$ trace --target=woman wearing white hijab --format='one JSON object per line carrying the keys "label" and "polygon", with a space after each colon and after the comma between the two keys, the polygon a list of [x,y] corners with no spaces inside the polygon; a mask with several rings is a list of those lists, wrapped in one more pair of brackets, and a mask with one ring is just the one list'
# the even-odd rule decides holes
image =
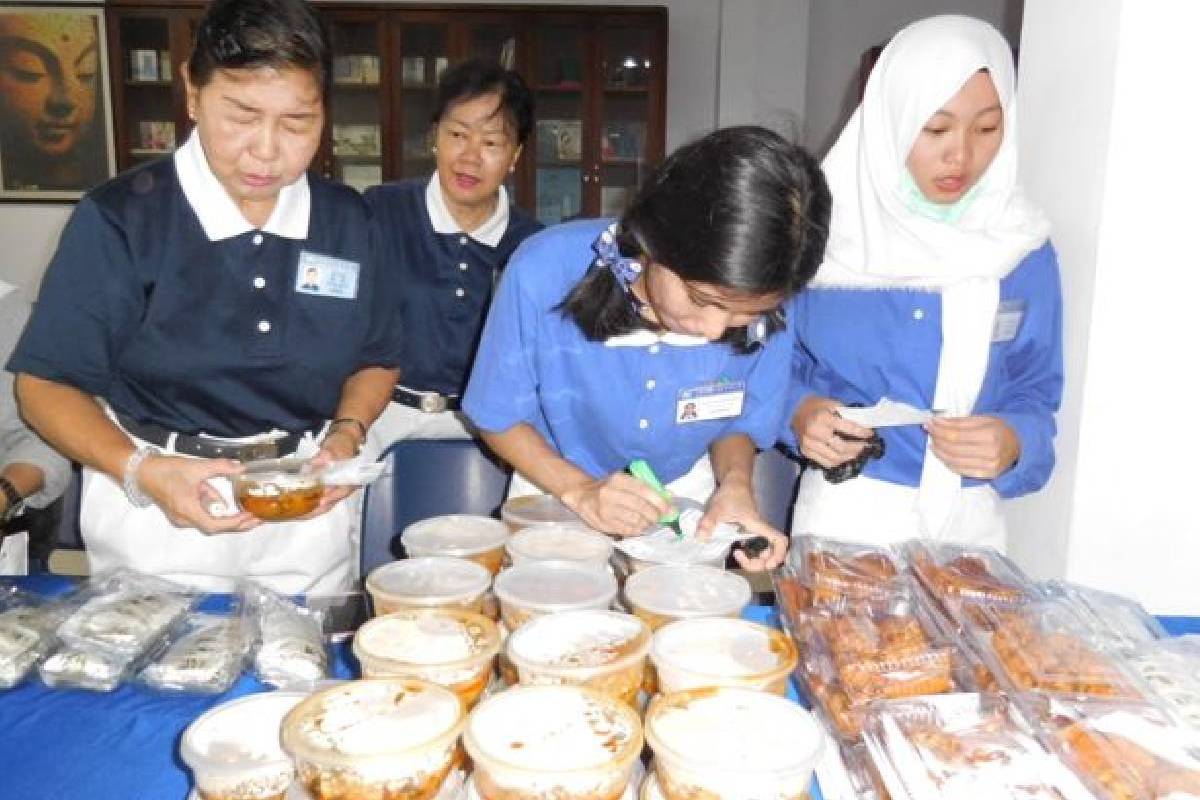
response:
{"label": "woman wearing white hijab", "polygon": [[1006,535],[998,500],[1038,490],[1048,479],[1054,464],[1053,438],[1062,385],[1061,304],[1057,258],[1047,239],[1050,224],[1018,187],[1014,71],[1010,48],[996,29],[974,18],[947,15],[921,20],[900,31],[884,49],[870,76],[862,101],[823,164],[834,200],[829,243],[817,278],[796,300],[797,336],[789,439],[809,461],[826,469],[856,458],[865,445],[857,440],[875,432],[838,415],[837,408],[854,405],[871,406],[886,399],[941,412],[927,423],[878,428],[886,449],[881,459],[868,461],[859,477],[833,484],[815,467],[804,471],[791,531],[882,543],[918,536],[1005,547]]}

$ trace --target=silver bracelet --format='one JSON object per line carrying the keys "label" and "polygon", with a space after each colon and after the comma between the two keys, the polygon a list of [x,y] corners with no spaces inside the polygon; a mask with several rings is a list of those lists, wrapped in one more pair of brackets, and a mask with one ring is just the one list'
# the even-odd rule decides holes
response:
{"label": "silver bracelet", "polygon": [[151,505],[153,501],[151,497],[141,490],[137,474],[140,467],[146,458],[159,453],[159,449],[146,445],[137,448],[127,461],[124,469],[122,484],[124,492],[130,504],[136,508],[145,508]]}

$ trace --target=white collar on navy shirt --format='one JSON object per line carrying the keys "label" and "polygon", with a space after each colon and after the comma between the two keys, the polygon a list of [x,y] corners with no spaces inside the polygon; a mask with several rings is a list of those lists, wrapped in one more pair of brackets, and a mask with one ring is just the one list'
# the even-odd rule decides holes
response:
{"label": "white collar on navy shirt", "polygon": [[[219,241],[237,236],[256,229],[246,219],[220,183],[209,165],[197,132],[193,131],[186,143],[175,151],[174,162],[181,187],[210,241]],[[282,237],[299,240],[307,239],[311,204],[310,191],[306,175],[302,174],[297,180],[281,189],[270,217],[261,230]]]}
{"label": "white collar on navy shirt", "polygon": [[[453,218],[446,204],[436,170],[428,183],[425,195],[426,207],[435,232],[442,234],[453,234],[462,232],[461,227]],[[497,247],[505,232],[509,221],[509,201],[505,187],[500,185],[497,206],[492,215],[480,227],[466,233],[471,238],[490,247]]]}

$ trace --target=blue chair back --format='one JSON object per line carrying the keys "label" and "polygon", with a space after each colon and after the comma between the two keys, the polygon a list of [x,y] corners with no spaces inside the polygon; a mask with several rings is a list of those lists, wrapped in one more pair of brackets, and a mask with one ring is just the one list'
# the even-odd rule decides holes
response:
{"label": "blue chair back", "polygon": [[776,447],[761,451],[757,456],[754,470],[753,483],[754,494],[761,514],[772,526],[785,533],[789,533],[792,515],[792,508],[797,494],[800,465]]}
{"label": "blue chair back", "polygon": [[504,467],[475,440],[433,439],[406,439],[395,442],[381,457],[387,464],[384,475],[366,489],[363,503],[360,562],[361,574],[365,576],[377,566],[400,557],[400,534],[411,523],[434,516],[453,514],[495,515],[505,498],[509,476]]}

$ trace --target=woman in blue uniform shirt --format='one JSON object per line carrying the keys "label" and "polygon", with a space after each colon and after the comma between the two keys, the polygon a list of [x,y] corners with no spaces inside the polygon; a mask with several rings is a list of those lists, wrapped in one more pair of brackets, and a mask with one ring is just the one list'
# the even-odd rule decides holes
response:
{"label": "woman in blue uniform shirt", "polygon": [[1061,303],[1058,268],[1046,218],[1023,194],[1017,182],[1017,138],[1012,55],[1002,36],[986,23],[962,16],[940,16],[917,22],[898,33],[884,49],[867,82],[863,101],[824,162],[834,201],[828,250],[811,288],[797,299],[798,336],[791,430],[803,454],[818,466],[831,467],[858,456],[870,431],[837,414],[840,405],[872,406],[885,398],[940,413],[926,424],[877,429],[886,446],[881,460],[868,460],[862,476],[832,484],[815,468],[803,474],[791,530],[880,543],[917,535],[1005,547],[1006,535],[998,499],[1033,492],[1046,483],[1054,465],[1053,437],[1062,388]]}
{"label": "woman in blue uniform shirt", "polygon": [[517,478],[554,495],[596,529],[619,535],[638,534],[661,518],[669,506],[658,494],[622,471],[633,459],[646,459],[674,494],[707,504],[702,531],[720,522],[738,523],[771,539],[771,549],[751,562],[736,555],[749,568],[772,567],[783,558],[787,542],[759,516],[750,488],[755,449],[773,445],[783,420],[793,338],[779,306],[812,276],[823,248],[830,201],[818,167],[807,154],[763,128],[743,127],[720,130],[677,150],[654,173],[619,221],[591,220],[562,224],[533,237],[519,248],[502,280],[486,326],[463,406],[490,446],[517,470]]}
{"label": "woman in blue uniform shirt", "polygon": [[503,183],[513,171],[533,126],[534,96],[517,73],[490,62],[468,60],[446,70],[441,77],[432,120],[436,171],[432,177],[387,184],[369,190],[365,197],[380,228],[380,263],[400,280],[403,290],[393,300],[399,307],[403,324],[401,378],[391,402],[369,432],[369,449],[377,454],[399,438],[468,438],[471,434],[458,405],[467,381],[492,292],[499,275],[518,244],[543,226],[511,203]]}
{"label": "woman in blue uniform shirt", "polygon": [[[319,440],[318,463],[353,456],[392,391],[399,355],[390,284],[373,260],[368,212],[357,193],[304,173],[319,144],[330,58],[323,30],[312,9],[299,0],[216,0],[200,24],[194,51],[182,72],[194,133],[173,156],[125,173],[85,196],[68,222],[46,275],[37,308],[11,361],[23,414],[47,441],[85,466],[80,523],[93,573],[123,566],[215,589],[228,588],[235,577],[250,577],[283,592],[326,592],[347,588],[354,574],[346,489],[327,490],[318,509],[305,520],[264,524],[246,512],[235,512],[211,482],[241,472],[239,461],[292,453],[306,438]],[[316,290],[301,287],[315,273]]]}

